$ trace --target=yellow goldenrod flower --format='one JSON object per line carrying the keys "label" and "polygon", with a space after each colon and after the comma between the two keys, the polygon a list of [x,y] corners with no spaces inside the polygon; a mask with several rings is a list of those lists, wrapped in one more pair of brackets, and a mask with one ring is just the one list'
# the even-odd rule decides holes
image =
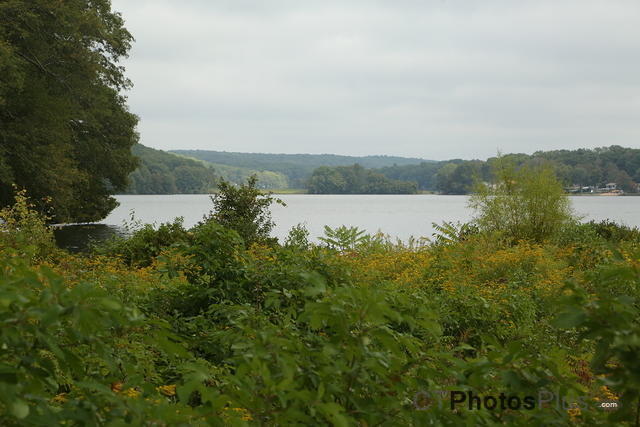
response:
{"label": "yellow goldenrod flower", "polygon": [[133,388],[129,388],[122,392],[122,395],[127,396],[125,397],[135,398],[141,395],[140,391],[137,390]]}
{"label": "yellow goldenrod flower", "polygon": [[156,388],[160,393],[164,395],[169,397],[177,395],[176,394],[176,385],[163,385],[165,386],[160,386]]}
{"label": "yellow goldenrod flower", "polygon": [[57,395],[51,399],[51,402],[61,404],[65,403],[68,400],[66,396],[66,393],[62,393]]}

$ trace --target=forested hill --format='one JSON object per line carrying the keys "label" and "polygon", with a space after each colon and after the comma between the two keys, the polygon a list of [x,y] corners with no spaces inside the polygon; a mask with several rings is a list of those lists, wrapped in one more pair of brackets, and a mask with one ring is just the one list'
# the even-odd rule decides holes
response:
{"label": "forested hill", "polygon": [[176,194],[180,193],[187,194],[206,193],[212,191],[215,185],[216,177],[214,170],[197,161],[177,156],[173,154],[147,147],[136,143],[132,148],[132,152],[138,159],[138,168],[129,175],[129,184],[125,193],[130,194]]}
{"label": "forested hill", "polygon": [[218,179],[222,178],[236,184],[245,183],[250,176],[255,175],[258,179],[260,188],[265,189],[288,188],[289,184],[286,176],[281,173],[265,170],[258,170],[220,164],[215,164],[144,146],[140,144],[135,144],[132,149],[132,154],[138,158],[138,168],[129,175],[129,184],[124,194],[188,194],[211,193],[215,189]]}
{"label": "forested hill", "polygon": [[[491,165],[496,159],[480,160],[468,160],[428,161],[412,158],[381,156],[353,157],[334,155],[241,153],[192,150],[180,150],[166,152],[136,145],[132,151],[140,160],[140,167],[130,175],[130,185],[127,192],[134,194],[196,193],[209,192],[215,187],[216,178],[222,177],[236,184],[244,183],[248,177],[254,174],[258,176],[260,187],[266,189],[293,188],[308,188],[309,179],[318,168],[324,167],[335,168],[357,164],[368,170],[372,170],[377,182],[381,182],[380,174],[391,180],[396,184],[385,183],[384,188],[388,189],[403,181],[415,184],[419,190],[433,191],[445,194],[468,194],[476,177],[484,181],[491,181]],[[558,176],[566,187],[602,186],[612,182],[627,193],[637,192],[640,179],[640,149],[613,146],[593,149],[563,150],[525,154],[505,154],[518,165],[547,161],[553,164]]]}
{"label": "forested hill", "polygon": [[172,150],[171,152],[214,164],[238,167],[261,171],[270,171],[283,174],[288,178],[289,187],[296,188],[303,188],[307,180],[316,168],[323,166],[347,166],[358,164],[366,168],[381,168],[396,165],[402,166],[416,164],[423,162],[432,162],[424,159],[387,156],[365,156],[361,157],[326,154],[278,154],[256,153],[246,153],[200,150]]}
{"label": "forested hill", "polygon": [[[504,155],[517,165],[532,164],[539,162],[550,162],[554,167],[559,178],[565,186],[579,189],[583,187],[601,187],[609,183],[616,183],[617,187],[628,193],[637,193],[640,180],[640,149],[626,148],[618,146],[590,149],[539,151],[531,155],[523,154],[514,154]],[[485,161],[479,160],[455,160],[426,163],[415,165],[385,167],[376,170],[391,179],[415,182],[420,190],[436,191],[445,194],[468,194],[476,177],[484,181],[491,181],[491,165],[497,159],[491,158]]]}

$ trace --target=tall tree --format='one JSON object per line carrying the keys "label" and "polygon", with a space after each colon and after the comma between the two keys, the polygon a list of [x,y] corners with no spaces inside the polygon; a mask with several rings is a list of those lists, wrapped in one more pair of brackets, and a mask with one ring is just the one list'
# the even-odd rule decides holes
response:
{"label": "tall tree", "polygon": [[12,201],[13,184],[26,189],[41,209],[45,208],[44,198],[51,198],[54,220],[60,222],[99,220],[106,216],[117,204],[111,194],[126,187],[127,177],[137,164],[130,148],[138,138],[136,131],[137,117],[129,112],[122,92],[132,86],[118,62],[127,55],[133,40],[120,15],[112,11],[110,0],[0,0],[0,205],[7,205]]}

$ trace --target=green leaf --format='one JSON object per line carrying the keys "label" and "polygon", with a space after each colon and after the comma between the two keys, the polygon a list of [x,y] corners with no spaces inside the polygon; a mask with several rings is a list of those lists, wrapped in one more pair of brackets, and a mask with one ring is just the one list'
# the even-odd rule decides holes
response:
{"label": "green leaf", "polygon": [[348,427],[349,423],[348,418],[344,415],[344,411],[343,407],[338,404],[333,402],[319,404],[318,407],[325,417],[330,420],[333,425],[339,427]]}
{"label": "green leaf", "polygon": [[10,413],[18,419],[22,419],[26,418],[29,414],[30,410],[28,405],[25,401],[18,399],[11,403],[10,408]]}
{"label": "green leaf", "polygon": [[105,298],[101,299],[100,304],[105,308],[109,310],[116,311],[121,310],[122,306],[120,303],[113,299],[109,298]]}
{"label": "green leaf", "polygon": [[572,311],[562,313],[551,322],[556,327],[562,329],[570,329],[580,325],[585,321],[586,317],[585,313],[581,310],[577,309]]}

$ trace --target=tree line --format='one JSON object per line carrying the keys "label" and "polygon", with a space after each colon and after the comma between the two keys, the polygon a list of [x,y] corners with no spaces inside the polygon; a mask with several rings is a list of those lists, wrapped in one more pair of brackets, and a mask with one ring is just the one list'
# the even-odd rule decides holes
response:
{"label": "tree line", "polygon": [[316,169],[323,166],[333,167],[342,166],[350,166],[356,163],[366,168],[380,168],[386,166],[415,164],[425,160],[421,159],[389,156],[365,156],[359,157],[330,154],[282,154],[260,153],[245,153],[202,150],[172,150],[173,153],[183,155],[213,164],[219,170],[221,165],[250,169],[257,171],[269,171],[276,172],[286,178],[289,188],[304,188],[308,180]]}
{"label": "tree line", "polygon": [[[640,149],[627,148],[614,146],[591,149],[540,151],[531,155],[523,154],[509,154],[504,156],[519,167],[547,163],[552,166],[561,182],[566,187],[602,186],[612,182],[617,184],[618,188],[631,193],[638,192],[638,182],[640,182]],[[435,191],[445,194],[467,194],[472,192],[475,180],[490,182],[494,179],[491,166],[497,161],[497,157],[485,160],[463,160],[459,159],[437,162],[425,162],[415,165],[393,166],[375,170],[388,178],[414,182],[420,190]]]}
{"label": "tree line", "polygon": [[415,183],[390,179],[381,174],[370,169],[366,169],[358,164],[350,166],[329,167],[325,166],[316,169],[307,182],[306,188],[310,194],[414,194],[418,191]]}

